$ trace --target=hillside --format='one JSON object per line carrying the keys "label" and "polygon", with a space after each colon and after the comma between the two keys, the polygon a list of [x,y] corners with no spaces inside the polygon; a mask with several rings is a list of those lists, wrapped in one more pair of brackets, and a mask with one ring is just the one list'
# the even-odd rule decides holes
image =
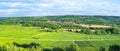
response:
{"label": "hillside", "polygon": [[119,24],[120,18],[120,17],[112,16],[49,16],[51,17],[47,17],[45,18],[53,21],[69,22],[73,22],[79,24],[98,24],[109,25],[113,25],[114,24],[119,25],[120,23]]}
{"label": "hillside", "polygon": [[[101,50],[101,47],[105,48],[103,49],[107,51],[110,49],[111,45],[114,46],[115,44],[119,46],[120,44],[120,36],[119,34],[115,34],[101,35],[86,34],[82,33],[68,32],[61,31],[57,32],[48,32],[43,29],[41,29],[38,27],[26,27],[22,26],[10,25],[0,25],[0,51],[2,51],[4,49],[7,51],[14,51],[12,50],[19,51],[45,51],[42,49],[51,49],[56,48],[56,47],[67,51],[66,49],[67,47],[71,47],[71,45],[77,45],[72,47],[77,47],[79,48],[74,48],[76,49],[72,51],[89,51],[89,50],[93,51],[97,51]],[[35,46],[37,45],[39,44],[39,46]],[[73,48],[68,49],[70,50]],[[79,50],[75,50],[77,49],[79,49]],[[32,49],[31,47],[32,45]]]}
{"label": "hillside", "polygon": [[73,16],[67,15],[69,16],[44,16],[38,17],[40,16],[34,17],[4,17],[0,18],[0,51],[91,51],[107,51],[112,50],[114,51],[118,46],[117,51],[118,51],[120,46],[120,17],[108,16]]}
{"label": "hillside", "polygon": [[[75,24],[73,23],[78,24],[89,24],[89,25],[93,24],[97,25],[95,24],[99,25],[103,25],[116,26],[120,26],[120,17],[116,16],[76,16],[72,15],[74,16],[70,15],[65,15],[67,16],[45,16],[41,17],[43,16],[39,17],[40,16],[34,17],[35,16],[31,17],[33,16],[29,17],[14,17],[6,18],[2,18],[0,21],[1,24],[5,24],[6,23],[7,24],[11,24],[9,23],[14,24],[22,24],[26,22],[28,23],[29,21],[29,23],[42,22],[49,22],[47,21],[52,22],[54,21],[54,23],[64,23]],[[1,23],[1,22],[5,22],[5,23]]]}

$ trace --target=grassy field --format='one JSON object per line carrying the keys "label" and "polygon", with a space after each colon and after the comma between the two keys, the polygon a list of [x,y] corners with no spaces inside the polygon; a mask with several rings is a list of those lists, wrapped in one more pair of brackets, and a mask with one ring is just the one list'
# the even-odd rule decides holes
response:
{"label": "grassy field", "polygon": [[100,49],[101,46],[105,46],[107,49],[109,45],[116,44],[120,45],[119,42],[120,44],[120,35],[90,35],[77,33],[71,32],[65,32],[67,31],[63,32],[65,31],[61,32],[48,32],[40,31],[43,29],[36,27],[25,27],[12,25],[10,26],[0,25],[0,44],[9,44],[7,43],[12,44],[14,42],[20,43],[20,44],[24,43],[28,43],[35,42],[41,44],[42,47],[46,47],[50,48],[55,47],[60,47],[65,48],[65,47],[70,45],[70,44],[74,43],[78,44],[79,48],[80,46],[81,51],[85,51],[86,47],[88,50],[94,50],[92,51],[96,50],[97,51],[99,46]]}
{"label": "grassy field", "polygon": [[43,40],[46,41],[44,40],[50,41],[48,40],[53,41],[74,41],[77,40],[75,41],[79,40],[77,41],[81,40],[85,41],[86,40],[119,40],[120,39],[120,35],[90,35],[77,33],[71,32],[49,32],[39,31],[43,29],[36,27],[28,27],[16,26],[12,25],[14,26],[10,25],[12,26],[2,26],[1,24],[0,29],[0,40],[7,40],[12,39],[16,40],[14,39],[25,40],[36,40],[36,39],[33,38],[39,38],[37,40]]}

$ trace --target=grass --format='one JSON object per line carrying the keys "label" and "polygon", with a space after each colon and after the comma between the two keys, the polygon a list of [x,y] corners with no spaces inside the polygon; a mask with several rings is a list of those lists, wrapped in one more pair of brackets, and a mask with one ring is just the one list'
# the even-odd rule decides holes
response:
{"label": "grass", "polygon": [[[9,25],[10,26],[4,25],[0,25],[0,44],[12,44],[14,42],[21,43],[19,44],[28,43],[35,42],[41,44],[42,47],[52,48],[53,47],[60,47],[65,48],[65,47],[70,45],[70,44],[74,43],[78,44],[78,45],[82,51],[85,51],[87,49],[92,51],[97,50],[102,46],[103,46],[107,47],[108,50],[108,47],[108,46],[114,44],[119,44],[120,46],[119,42],[120,44],[120,35],[90,35],[77,33],[71,32],[63,32],[65,31],[61,32],[49,32],[39,31],[43,29],[36,27],[27,27],[12,25],[11,26]],[[37,38],[39,39],[34,39]],[[90,38],[91,36],[91,40]]]}
{"label": "grass", "polygon": [[106,49],[106,51],[108,51],[109,46],[111,45],[115,45],[115,44],[120,45],[119,42],[120,44],[120,41],[116,40],[103,40],[99,41],[75,41],[75,43],[77,43],[79,47],[80,47],[82,51],[84,51],[84,48],[87,47],[91,48],[92,50],[92,48],[98,51],[100,47],[105,47]]}
{"label": "grass", "polygon": [[90,40],[90,36],[91,38],[91,40],[119,40],[120,38],[119,36],[120,36],[120,35],[91,35],[77,33],[71,32],[46,32],[40,31],[41,29],[37,27],[28,27],[16,26],[12,25],[10,26],[6,26],[0,25],[0,40],[7,40],[11,39],[9,40],[13,39],[16,40],[14,39],[25,40],[36,40],[34,38],[39,38],[37,40],[46,40],[50,41],[48,40],[53,41],[72,41],[79,40],[77,41],[82,40]]}

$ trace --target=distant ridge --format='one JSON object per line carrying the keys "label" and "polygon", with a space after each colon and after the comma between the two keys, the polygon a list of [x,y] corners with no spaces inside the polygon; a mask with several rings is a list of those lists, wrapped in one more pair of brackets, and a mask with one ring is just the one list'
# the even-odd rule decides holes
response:
{"label": "distant ridge", "polygon": [[[3,20],[1,22],[3,22],[4,21],[5,24],[5,20],[6,21],[9,21],[7,22],[6,23],[11,23],[11,22],[15,24],[18,23],[20,24],[21,20],[23,22],[29,22],[27,23],[31,22],[35,22],[33,23],[38,22],[38,23],[41,22],[46,22],[51,21],[52,22],[53,21],[57,23],[58,22],[71,22],[77,24],[89,24],[89,25],[93,24],[97,25],[95,24],[100,25],[105,25],[116,26],[120,26],[120,17],[118,16],[109,16],[95,15],[89,15],[91,16],[87,15],[62,15],[58,16],[59,15],[55,16],[31,16],[17,17],[1,17],[5,19],[1,19],[0,20]],[[14,23],[15,22],[17,23]]]}

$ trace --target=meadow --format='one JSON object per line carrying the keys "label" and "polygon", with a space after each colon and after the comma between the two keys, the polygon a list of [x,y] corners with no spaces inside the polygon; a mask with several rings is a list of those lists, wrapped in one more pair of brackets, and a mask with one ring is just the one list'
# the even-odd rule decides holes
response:
{"label": "meadow", "polygon": [[[58,47],[65,48],[70,45],[73,44],[77,44],[79,47],[79,51],[89,51],[89,50],[93,51],[97,51],[101,48],[99,47],[105,47],[107,51],[109,49],[107,48],[111,45],[115,45],[114,44],[120,45],[120,35],[113,35],[115,34],[111,35],[107,34],[108,35],[97,35],[89,34],[91,35],[78,33],[64,31],[56,32],[46,32],[41,30],[45,30],[38,27],[26,27],[18,25],[0,25],[0,45],[6,45],[6,43],[8,47],[9,46],[14,47],[13,43],[14,42],[16,42],[20,44],[28,44],[32,42],[34,42],[40,44],[42,48],[49,48]],[[17,47],[15,47],[15,48],[19,48]],[[25,50],[28,51],[30,50]]]}
{"label": "meadow", "polygon": [[[42,31],[40,30],[44,30],[43,29],[36,27],[30,27],[16,26],[15,25],[7,26],[1,25],[0,28],[0,37],[1,41],[4,40],[4,41],[7,40],[11,40],[11,43],[13,40],[18,40],[18,39],[21,40],[38,40],[43,41],[41,40],[46,41],[89,41],[89,40],[93,41],[97,40],[95,41],[102,40],[119,40],[120,39],[119,35],[120,37],[120,35],[113,34],[111,35],[112,34],[108,35],[110,34],[104,35],[95,35],[89,34],[91,35],[78,33],[64,31],[62,32],[48,32]],[[14,39],[12,40],[10,39]]]}

